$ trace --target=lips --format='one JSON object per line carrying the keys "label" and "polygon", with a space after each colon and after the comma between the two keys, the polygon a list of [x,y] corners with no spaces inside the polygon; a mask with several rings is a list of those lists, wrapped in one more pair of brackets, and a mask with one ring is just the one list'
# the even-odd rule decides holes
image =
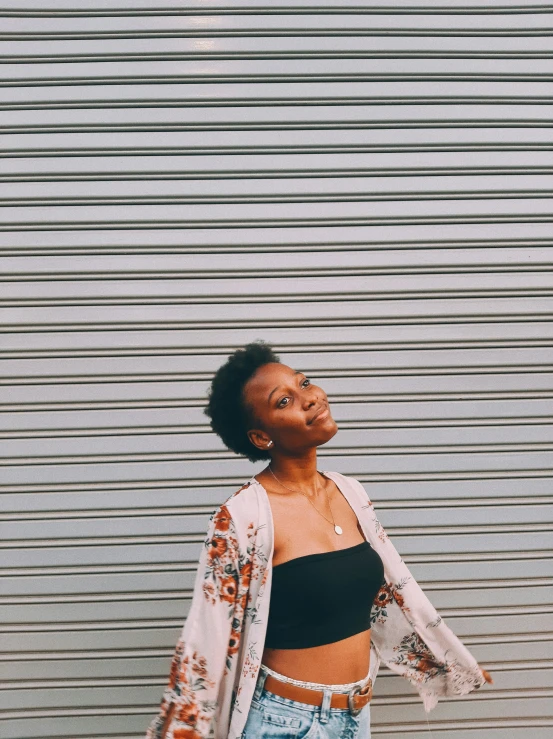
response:
{"label": "lips", "polygon": [[322,414],[326,412],[328,410],[328,406],[323,406],[318,409],[318,410],[308,423],[310,425]]}

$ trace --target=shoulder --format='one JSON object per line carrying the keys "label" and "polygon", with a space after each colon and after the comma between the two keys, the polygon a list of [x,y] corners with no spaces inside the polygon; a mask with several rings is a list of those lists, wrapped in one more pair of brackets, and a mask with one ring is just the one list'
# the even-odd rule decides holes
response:
{"label": "shoulder", "polygon": [[259,507],[255,491],[256,485],[249,481],[233,492],[211,512],[206,544],[215,537],[217,541],[225,538],[227,547],[239,552],[246,551],[252,536],[257,531],[259,524]]}
{"label": "shoulder", "polygon": [[357,478],[334,471],[326,471],[325,469],[324,473],[333,480],[339,488],[343,490],[346,489],[351,493],[358,497],[360,503],[364,506],[372,506],[372,502],[366,489],[364,484],[360,482]]}
{"label": "shoulder", "polygon": [[252,478],[245,483],[238,489],[231,493],[221,505],[215,511],[224,510],[234,522],[237,527],[243,524],[247,525],[259,517],[258,486]]}
{"label": "shoulder", "polygon": [[337,481],[348,487],[360,492],[362,491],[365,495],[367,494],[364,486],[357,478],[335,471],[326,471],[325,469],[324,474]]}

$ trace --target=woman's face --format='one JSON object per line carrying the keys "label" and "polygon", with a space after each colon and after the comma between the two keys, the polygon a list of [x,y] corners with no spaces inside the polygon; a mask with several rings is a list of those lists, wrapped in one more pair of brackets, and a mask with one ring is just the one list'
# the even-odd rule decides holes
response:
{"label": "woman's face", "polygon": [[[337,433],[338,427],[331,414],[326,393],[319,386],[312,384],[306,375],[281,363],[270,363],[260,367],[244,386],[244,400],[251,410],[258,423],[258,427],[250,430],[248,434],[252,443],[261,449],[287,454],[294,456],[327,442]],[[275,443],[270,447],[266,446],[271,439]]]}

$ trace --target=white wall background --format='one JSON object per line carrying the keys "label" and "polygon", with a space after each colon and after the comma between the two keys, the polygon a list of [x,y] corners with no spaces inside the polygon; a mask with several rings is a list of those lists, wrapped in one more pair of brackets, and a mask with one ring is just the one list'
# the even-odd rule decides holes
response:
{"label": "white wall background", "polygon": [[[321,467],[351,474],[364,483],[398,549],[442,615],[494,677],[496,684],[462,700],[443,701],[430,716],[433,739],[546,739],[553,728],[551,501],[553,460],[552,381],[553,6],[540,0],[329,2],[233,2],[4,0],[0,8],[0,226],[1,267],[0,465],[3,632],[0,735],[5,739],[140,739],[158,707],[174,645],[186,616],[198,555],[211,511],[258,469],[224,450],[202,412],[210,377],[231,351],[257,338],[272,342],[283,361],[306,372],[328,392],[341,432],[320,451]],[[373,737],[430,738],[421,703],[408,683],[382,670],[373,705]]]}

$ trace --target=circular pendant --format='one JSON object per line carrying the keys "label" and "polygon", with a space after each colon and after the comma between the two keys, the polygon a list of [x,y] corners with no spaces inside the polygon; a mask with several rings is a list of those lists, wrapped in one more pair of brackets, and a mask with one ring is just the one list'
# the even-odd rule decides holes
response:
{"label": "circular pendant", "polygon": [[342,528],[338,525],[335,525],[335,531],[336,533],[341,535],[343,532]]}

